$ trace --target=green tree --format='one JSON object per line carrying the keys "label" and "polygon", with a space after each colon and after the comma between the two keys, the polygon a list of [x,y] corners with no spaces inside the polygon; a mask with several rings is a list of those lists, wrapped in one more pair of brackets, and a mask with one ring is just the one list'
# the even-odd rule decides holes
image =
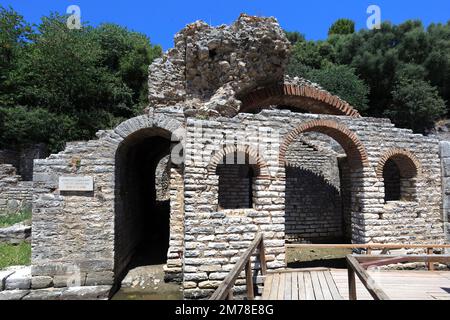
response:
{"label": "green tree", "polygon": [[368,100],[369,88],[355,73],[354,69],[348,66],[342,65],[330,65],[321,69],[315,69],[302,65],[291,65],[291,68],[289,69],[290,75],[302,77],[317,83],[331,93],[340,97],[355,107],[358,111],[363,112],[368,109]]}
{"label": "green tree", "polygon": [[11,104],[14,100],[12,96],[15,91],[14,84],[10,79],[10,73],[15,66],[16,60],[19,53],[23,49],[32,33],[32,28],[24,21],[23,17],[13,10],[13,9],[0,6],[0,105]]}
{"label": "green tree", "polygon": [[393,101],[385,113],[395,123],[400,126],[412,129],[417,132],[424,132],[433,126],[434,122],[444,116],[446,111],[445,101],[439,96],[437,88],[425,81],[414,79],[400,79],[396,84],[392,93]]}
{"label": "green tree", "polygon": [[[72,30],[66,27],[66,17],[55,13],[43,18],[35,33],[27,33],[27,38],[23,40],[23,33],[16,32],[17,36],[11,38],[18,48],[12,56],[9,71],[1,75],[5,77],[4,83],[9,84],[9,90],[2,89],[0,93],[0,127],[2,131],[0,138],[0,145],[18,144],[30,142],[48,142],[52,151],[56,151],[62,147],[65,141],[87,139],[92,138],[97,130],[114,126],[125,118],[132,117],[147,104],[147,88],[148,67],[155,57],[161,56],[161,47],[152,45],[146,36],[112,24],[105,24],[95,28],[85,24],[80,30]],[[13,11],[2,12],[16,18],[8,18],[16,23],[2,23],[7,34],[13,34],[23,23]],[[47,118],[51,125],[42,125],[39,130],[31,118],[36,116]],[[39,134],[31,134],[27,127],[36,129]],[[14,120],[14,113],[18,120]]]}
{"label": "green tree", "polygon": [[342,35],[351,34],[355,32],[355,22],[349,19],[339,19],[329,28],[328,35],[337,35],[335,34]]}
{"label": "green tree", "polygon": [[286,36],[287,38],[291,43],[293,45],[300,41],[305,41],[305,39],[304,35],[298,32],[294,31],[295,32],[285,31]]}

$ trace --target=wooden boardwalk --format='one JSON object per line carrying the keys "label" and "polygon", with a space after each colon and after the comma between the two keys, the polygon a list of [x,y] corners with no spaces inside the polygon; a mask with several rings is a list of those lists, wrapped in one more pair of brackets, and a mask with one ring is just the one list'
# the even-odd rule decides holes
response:
{"label": "wooden boardwalk", "polygon": [[268,274],[265,279],[264,288],[262,299],[265,300],[342,300],[343,298],[338,289],[330,271],[326,269],[321,270],[284,272]]}
{"label": "wooden boardwalk", "polygon": [[[269,273],[264,281],[263,300],[349,300],[347,269],[325,269],[305,270],[299,269],[275,273]],[[450,300],[450,272],[430,271],[369,271],[370,275],[392,300]],[[361,282],[357,278],[356,283],[358,300],[372,300],[371,296]]]}

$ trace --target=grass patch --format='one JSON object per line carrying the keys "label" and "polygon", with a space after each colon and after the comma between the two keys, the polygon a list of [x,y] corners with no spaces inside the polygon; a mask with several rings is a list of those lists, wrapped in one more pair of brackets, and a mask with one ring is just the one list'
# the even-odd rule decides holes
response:
{"label": "grass patch", "polygon": [[25,265],[31,265],[31,244],[23,242],[18,245],[0,244],[0,270],[10,266]]}
{"label": "grass patch", "polygon": [[0,228],[7,227],[11,226],[18,223],[27,221],[31,221],[32,215],[31,211],[27,210],[22,212],[13,214],[11,213],[7,214],[3,216],[0,216]]}

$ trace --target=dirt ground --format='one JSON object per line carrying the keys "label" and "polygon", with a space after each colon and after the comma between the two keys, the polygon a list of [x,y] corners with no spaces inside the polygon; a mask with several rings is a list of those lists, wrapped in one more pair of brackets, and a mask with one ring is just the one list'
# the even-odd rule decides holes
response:
{"label": "dirt ground", "polygon": [[286,252],[286,256],[287,260],[288,268],[310,268],[317,267],[340,268],[346,268],[346,263],[345,256],[352,253],[352,249],[323,249],[319,248],[309,249],[288,248]]}

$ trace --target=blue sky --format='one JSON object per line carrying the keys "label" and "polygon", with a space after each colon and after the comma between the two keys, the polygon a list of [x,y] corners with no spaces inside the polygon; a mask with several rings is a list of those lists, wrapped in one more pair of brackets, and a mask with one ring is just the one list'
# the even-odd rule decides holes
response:
{"label": "blue sky", "polygon": [[326,38],[329,26],[336,20],[343,17],[350,18],[356,22],[357,29],[365,28],[367,17],[366,8],[373,3],[381,8],[382,20],[388,20],[396,23],[400,23],[408,19],[420,19],[427,25],[432,22],[441,22],[446,23],[450,18],[450,1],[446,0],[341,0],[337,1],[327,0],[206,0],[191,1],[167,0],[160,1],[142,0],[113,1],[97,0],[0,0],[2,6],[11,6],[25,17],[27,21],[38,23],[42,15],[47,15],[52,11],[64,13],[69,5],[78,5],[81,9],[82,21],[86,21],[94,25],[104,22],[113,22],[148,35],[153,43],[161,44],[165,50],[173,46],[173,35],[187,24],[199,19],[203,20],[214,25],[233,22],[243,12],[254,15],[273,16],[278,19],[283,28],[292,31],[299,31],[305,35],[307,39],[322,39]]}

